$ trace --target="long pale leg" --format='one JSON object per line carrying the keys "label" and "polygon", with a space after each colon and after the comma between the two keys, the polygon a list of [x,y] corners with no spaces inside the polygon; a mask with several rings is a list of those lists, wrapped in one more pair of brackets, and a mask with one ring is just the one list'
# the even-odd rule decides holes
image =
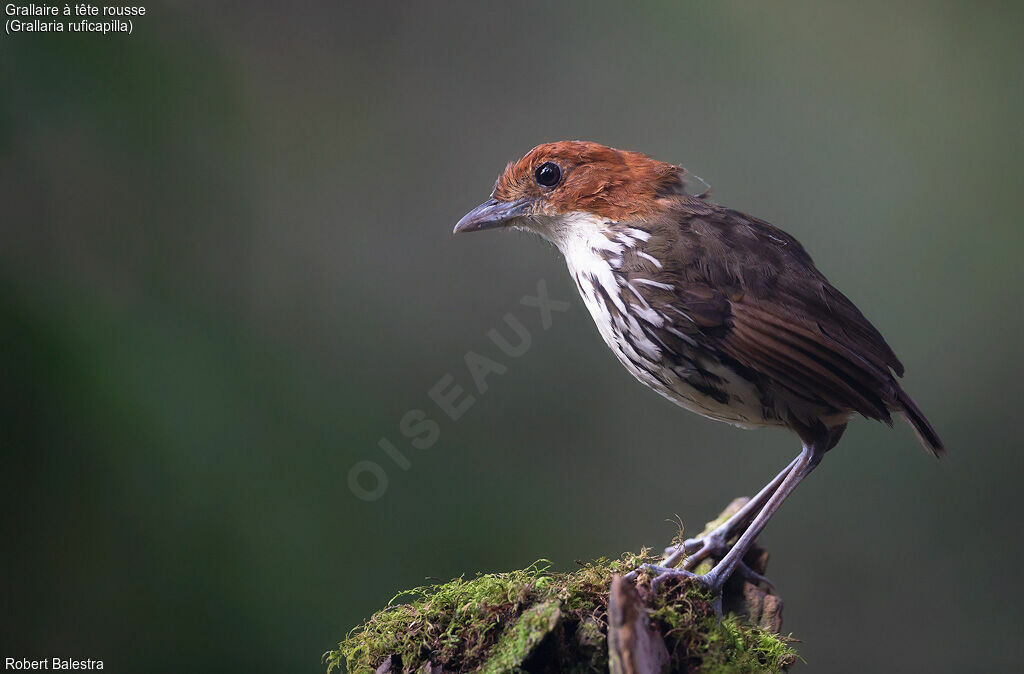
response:
{"label": "long pale leg", "polygon": [[823,443],[805,446],[774,492],[754,518],[736,543],[712,570],[702,576],[697,575],[686,569],[675,569],[652,564],[644,566],[656,574],[652,584],[656,585],[668,578],[683,576],[697,579],[716,595],[720,594],[722,586],[735,570],[771,517],[800,482],[817,466],[829,445]]}
{"label": "long pale leg", "polygon": [[[712,555],[720,557],[728,551],[728,541],[744,530],[755,515],[763,509],[764,505],[799,461],[799,455],[739,510],[709,534],[684,541],[681,546],[670,547],[665,550],[666,557],[657,567],[661,568],[676,567],[683,560],[682,569],[692,570],[703,560]],[[634,580],[642,569],[637,569],[623,576],[627,580]],[[767,580],[750,570],[756,581],[771,585]]]}
{"label": "long pale leg", "polygon": [[728,541],[743,531],[751,520],[764,506],[799,460],[795,459],[731,517],[708,534],[686,540],[680,545],[666,549],[666,558],[661,562],[664,567],[674,567],[683,559],[683,568],[691,570],[710,555],[721,556],[728,550]]}

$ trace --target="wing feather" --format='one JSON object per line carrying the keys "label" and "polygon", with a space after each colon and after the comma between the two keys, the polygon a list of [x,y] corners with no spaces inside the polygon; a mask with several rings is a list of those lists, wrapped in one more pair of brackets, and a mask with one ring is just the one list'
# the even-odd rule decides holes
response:
{"label": "wing feather", "polygon": [[850,409],[870,418],[891,422],[891,416],[879,392],[888,387],[875,368],[858,367],[859,362],[848,357],[848,349],[824,336],[809,334],[792,325],[785,325],[777,315],[763,309],[738,302],[732,304],[732,329],[722,343],[732,355],[755,370],[764,371],[767,359],[773,361],[776,369],[781,368],[789,371],[789,377],[809,394],[818,397],[837,409]]}
{"label": "wing feather", "polygon": [[927,448],[936,453],[942,452],[941,440],[897,382],[905,369],[880,333],[847,297],[829,283],[797,240],[768,222],[701,200],[677,194],[666,215],[634,224],[655,234],[648,241],[644,258],[636,257],[628,271],[630,277],[672,279],[665,290],[642,285],[649,303],[670,322],[665,340],[678,340],[680,351],[692,348],[709,356],[719,354],[735,363],[742,375],[755,380],[765,393],[764,405],[774,405],[779,416],[803,423],[816,422],[835,413],[854,412],[892,424],[892,412],[900,412],[912,423]]}

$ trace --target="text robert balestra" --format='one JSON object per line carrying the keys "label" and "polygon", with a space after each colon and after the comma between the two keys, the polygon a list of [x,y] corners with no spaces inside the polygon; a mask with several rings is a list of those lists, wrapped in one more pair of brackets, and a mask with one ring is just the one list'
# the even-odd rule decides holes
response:
{"label": "text robert balestra", "polygon": [[5,670],[16,670],[20,671],[43,670],[63,671],[68,670],[104,670],[104,664],[102,660],[93,659],[57,658],[59,657],[39,659],[16,658],[6,657],[5,662]]}

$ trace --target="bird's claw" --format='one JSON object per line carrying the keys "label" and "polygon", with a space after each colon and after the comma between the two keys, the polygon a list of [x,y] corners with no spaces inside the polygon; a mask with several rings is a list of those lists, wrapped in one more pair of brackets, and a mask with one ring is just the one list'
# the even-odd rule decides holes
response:
{"label": "bird's claw", "polygon": [[656,592],[664,582],[671,578],[684,578],[691,579],[699,584],[707,590],[714,592],[716,589],[706,576],[697,574],[685,568],[674,568],[663,566],[657,564],[649,563],[641,566],[638,570],[644,570],[652,573],[651,589]]}
{"label": "bird's claw", "polygon": [[[697,574],[692,571],[694,564],[689,564],[692,557],[687,559],[681,567],[671,567],[653,563],[646,563],[624,576],[626,581],[634,581],[643,570],[652,574],[651,589],[656,592],[669,578],[687,578],[697,583],[713,595],[720,597],[724,583],[729,579],[720,576],[717,569],[713,569],[705,574]],[[773,583],[763,575],[755,571],[744,562],[740,561],[732,572],[745,580],[759,586],[763,586],[774,592],[775,588]]]}
{"label": "bird's claw", "polygon": [[679,545],[667,547],[664,552],[666,563],[670,565],[681,561],[682,568],[692,571],[701,562],[709,557],[720,558],[728,552],[729,546],[728,541],[720,534],[713,533],[705,536],[688,539]]}
{"label": "bird's claw", "polygon": [[774,593],[776,588],[773,583],[763,575],[755,571],[744,562],[740,561],[735,570],[734,574],[755,585],[764,586]]}
{"label": "bird's claw", "polygon": [[633,572],[634,577],[640,571],[649,571],[653,576],[650,583],[652,592],[658,592],[659,588],[668,580],[672,578],[679,578],[688,579],[712,595],[712,604],[715,613],[720,619],[723,615],[722,583],[713,571],[705,575],[701,575],[684,568],[673,568],[651,563],[643,565]]}

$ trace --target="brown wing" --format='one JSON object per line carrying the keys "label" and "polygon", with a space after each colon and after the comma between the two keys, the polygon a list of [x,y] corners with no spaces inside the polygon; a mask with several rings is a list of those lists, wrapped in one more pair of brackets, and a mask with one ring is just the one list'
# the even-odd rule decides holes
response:
{"label": "brown wing", "polygon": [[772,225],[740,213],[698,200],[681,200],[682,208],[675,219],[653,225],[675,231],[667,236],[669,250],[661,251],[660,258],[671,261],[665,271],[678,278],[674,291],[653,300],[669,304],[680,318],[677,328],[715,352],[722,353],[801,400],[818,403],[824,409],[856,412],[891,424],[890,408],[899,407],[898,386],[891,371],[902,374],[903,367],[880,334],[845,296],[829,284],[797,241]]}
{"label": "brown wing", "polygon": [[891,423],[888,407],[895,404],[895,387],[891,373],[881,371],[843,344],[829,337],[821,330],[808,329],[792,318],[792,308],[761,302],[755,305],[748,300],[741,299],[731,304],[730,330],[721,344],[726,353],[750,368],[768,375],[792,391],[804,397],[813,396],[835,409],[856,411],[867,417]]}
{"label": "brown wing", "polygon": [[[641,258],[634,250],[624,257],[624,272],[643,289],[647,300],[660,315],[674,319],[655,337],[672,351],[729,359],[742,375],[758,380],[775,407],[780,418],[809,424],[832,412],[854,412],[892,424],[890,410],[902,413],[915,429],[924,446],[937,455],[943,452],[942,440],[896,380],[905,370],[882,336],[849,299],[830,284],[794,237],[765,222],[697,198],[674,196],[670,216],[642,223],[652,234]],[[653,287],[643,281],[654,277],[672,282]]]}

